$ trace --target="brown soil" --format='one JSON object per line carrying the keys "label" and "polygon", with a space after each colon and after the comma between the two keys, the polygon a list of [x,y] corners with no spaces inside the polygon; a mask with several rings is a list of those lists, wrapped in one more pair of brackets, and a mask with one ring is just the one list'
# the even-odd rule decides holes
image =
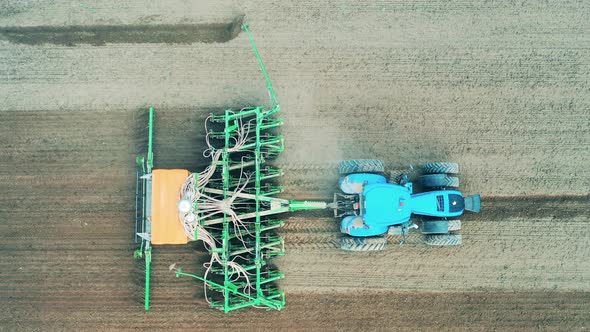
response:
{"label": "brown soil", "polygon": [[157,330],[177,330],[181,329],[226,331],[239,329],[280,331],[285,330],[365,331],[386,330],[406,331],[423,330],[473,331],[506,330],[583,330],[590,322],[589,295],[585,293],[524,292],[514,293],[462,292],[447,293],[433,292],[367,292],[319,294],[291,294],[287,309],[280,312],[248,309],[227,314],[209,309],[205,303],[196,299],[178,299],[168,298],[166,303],[155,304],[147,314],[130,305],[123,296],[118,297],[85,291],[78,294],[84,298],[72,301],[70,296],[55,297],[51,303],[42,304],[33,299],[26,301],[29,309],[25,312],[20,301],[8,301],[12,309],[4,312],[2,319],[9,322],[12,328],[43,331],[54,330],[91,330],[114,331],[148,329]]}
{"label": "brown soil", "polygon": [[[590,325],[590,226],[589,217],[590,160],[586,156],[590,144],[589,45],[590,11],[585,2],[533,1],[515,3],[459,2],[324,3],[315,1],[268,3],[207,2],[191,9],[182,1],[159,2],[147,7],[142,1],[108,2],[101,7],[85,0],[73,9],[70,1],[58,0],[41,4],[25,1],[0,14],[0,30],[14,29],[24,40],[0,40],[0,278],[0,330],[247,329],[400,330],[582,330]],[[206,307],[200,283],[173,277],[167,265],[177,262],[184,270],[201,273],[205,255],[199,247],[157,247],[154,252],[153,309],[146,314],[141,307],[133,260],[134,158],[141,150],[145,120],[138,112],[153,104],[157,109],[155,152],[157,167],[199,170],[205,166],[203,121],[209,113],[266,101],[265,85],[244,33],[208,41],[181,29],[226,24],[245,12],[283,107],[285,151],[275,162],[287,172],[280,182],[287,188],[283,196],[304,199],[329,199],[338,176],[334,167],[341,158],[384,158],[389,171],[431,160],[459,161],[463,191],[483,194],[483,213],[464,215],[461,248],[427,248],[419,236],[410,236],[402,247],[393,236],[386,252],[354,255],[337,250],[338,228],[328,212],[300,213],[284,216],[287,255],[274,261],[286,275],[280,286],[287,292],[288,306],[282,311],[246,310],[226,315]],[[110,29],[103,39],[93,30]]]}

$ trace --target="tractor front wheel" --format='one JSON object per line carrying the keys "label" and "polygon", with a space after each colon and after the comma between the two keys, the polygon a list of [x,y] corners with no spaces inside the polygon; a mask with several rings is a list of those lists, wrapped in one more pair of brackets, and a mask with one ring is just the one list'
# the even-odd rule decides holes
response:
{"label": "tractor front wheel", "polygon": [[453,220],[448,220],[448,230],[449,232],[453,232],[461,230],[461,221],[457,219]]}
{"label": "tractor front wheel", "polygon": [[447,220],[443,219],[438,219],[440,220],[426,220],[422,222],[421,232],[424,234],[445,234],[449,232],[449,223]]}
{"label": "tractor front wheel", "polygon": [[419,180],[422,186],[429,189],[433,188],[459,188],[459,178],[451,176],[444,174],[430,174],[424,175],[419,177]]}
{"label": "tractor front wheel", "polygon": [[420,167],[425,174],[435,174],[439,173],[448,174],[459,174],[459,166],[457,163],[445,162],[433,162],[424,164]]}

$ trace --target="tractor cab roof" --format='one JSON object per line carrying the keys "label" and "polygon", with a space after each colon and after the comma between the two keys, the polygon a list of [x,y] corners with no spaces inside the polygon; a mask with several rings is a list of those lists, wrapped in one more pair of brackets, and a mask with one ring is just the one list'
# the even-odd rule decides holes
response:
{"label": "tractor cab roof", "polygon": [[364,199],[364,212],[363,216],[365,223],[369,226],[401,224],[409,220],[411,214],[410,193],[409,189],[403,186],[385,183],[365,185],[363,193]]}

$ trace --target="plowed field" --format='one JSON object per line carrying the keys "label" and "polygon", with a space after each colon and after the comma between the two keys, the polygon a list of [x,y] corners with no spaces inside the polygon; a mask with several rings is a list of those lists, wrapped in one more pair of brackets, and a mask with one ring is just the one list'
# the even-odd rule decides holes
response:
{"label": "plowed field", "polygon": [[[584,330],[590,327],[590,38],[590,4],[580,1],[370,1],[282,1],[262,2],[202,1],[193,5],[182,0],[164,1],[39,1],[25,0],[0,3],[0,330],[214,330],[306,330]],[[463,215],[463,245],[451,248],[426,247],[419,236],[409,236],[402,247],[393,236],[385,253],[350,254],[337,249],[338,227],[329,212],[298,213],[284,217],[287,254],[274,262],[287,276],[279,285],[287,292],[287,307],[281,312],[247,309],[225,315],[207,307],[200,283],[174,277],[167,265],[178,262],[185,271],[201,273],[205,255],[199,246],[157,247],[154,251],[152,310],[143,312],[132,258],[135,172],[134,157],[140,150],[140,112],[150,106],[156,107],[155,162],[157,168],[186,168],[199,171],[206,165],[203,120],[212,112],[267,102],[266,87],[246,36],[235,29],[243,19],[249,23],[283,108],[285,151],[274,163],[286,171],[279,183],[285,186],[284,196],[299,199],[331,199],[337,178],[336,165],[340,159],[381,158],[390,171],[427,161],[448,160],[460,163],[463,192],[483,194],[483,213]]]}

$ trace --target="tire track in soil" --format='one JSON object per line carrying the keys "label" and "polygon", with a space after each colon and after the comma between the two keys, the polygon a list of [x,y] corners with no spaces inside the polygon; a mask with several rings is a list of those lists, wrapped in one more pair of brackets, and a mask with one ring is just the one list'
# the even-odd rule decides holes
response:
{"label": "tire track in soil", "polygon": [[464,221],[462,246],[453,248],[439,248],[426,246],[419,236],[407,237],[405,245],[400,246],[396,243],[400,238],[390,238],[389,249],[380,253],[353,253],[343,252],[334,245],[338,237],[337,233],[285,234],[286,246],[289,250],[287,255],[277,260],[276,264],[287,276],[280,284],[285,290],[301,292],[319,290],[345,290],[350,291],[368,288],[412,290],[455,290],[476,289],[521,291],[534,289],[588,291],[590,268],[586,258],[589,253],[589,239],[588,221],[569,222],[567,226],[556,229],[554,220],[537,220],[533,218],[528,220],[516,219],[506,219],[474,222]]}
{"label": "tire track in soil", "polygon": [[[406,237],[404,246],[397,245],[402,238],[390,236],[388,249],[382,253],[351,253],[339,251],[339,236],[338,224],[328,213],[312,212],[309,218],[297,215],[285,219],[286,223],[281,232],[284,237],[288,254],[277,260],[277,264],[288,276],[282,282],[282,287],[294,291],[312,291],[322,289],[354,290],[367,288],[429,290],[489,289],[508,290],[553,289],[588,291],[590,265],[585,258],[590,254],[590,237],[588,197],[498,197],[484,199],[484,209],[481,214],[467,214],[462,219],[463,246],[453,248],[440,248],[424,245],[422,235],[414,234]],[[339,275],[338,283],[334,285],[334,275]]]}

